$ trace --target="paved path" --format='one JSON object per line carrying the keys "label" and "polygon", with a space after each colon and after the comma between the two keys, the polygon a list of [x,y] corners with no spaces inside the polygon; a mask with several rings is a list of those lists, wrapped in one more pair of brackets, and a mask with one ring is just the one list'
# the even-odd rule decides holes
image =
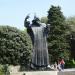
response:
{"label": "paved path", "polygon": [[70,68],[72,69],[64,69],[63,72],[70,71],[75,71],[75,68]]}
{"label": "paved path", "polygon": [[61,71],[59,71],[57,75],[75,75],[75,68],[71,68],[73,69],[65,69]]}

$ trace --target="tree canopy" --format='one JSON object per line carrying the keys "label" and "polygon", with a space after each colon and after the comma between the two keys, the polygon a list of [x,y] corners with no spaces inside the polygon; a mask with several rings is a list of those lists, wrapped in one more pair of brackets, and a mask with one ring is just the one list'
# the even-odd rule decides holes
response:
{"label": "tree canopy", "polygon": [[69,32],[70,34],[70,39],[71,51],[71,58],[74,58],[75,60],[75,16],[70,17],[66,18],[66,22],[67,24],[70,28]]}
{"label": "tree canopy", "polygon": [[32,44],[31,46],[31,41],[28,35],[26,35],[28,34],[24,32],[19,30],[16,28],[8,26],[0,26],[0,64],[11,64],[15,65],[20,64],[28,64],[30,60],[31,54]]}
{"label": "tree canopy", "polygon": [[46,17],[41,17],[41,22],[47,24],[48,20],[48,18]]}
{"label": "tree canopy", "polygon": [[75,32],[75,16],[73,16],[71,17],[66,18],[66,22],[69,26],[71,29],[70,28],[71,32]]}
{"label": "tree canopy", "polygon": [[57,60],[58,58],[63,57],[66,59],[69,57],[69,49],[70,47],[68,42],[66,38],[66,32],[68,29],[68,27],[65,22],[65,18],[62,12],[61,13],[61,8],[58,6],[51,6],[51,7],[48,12],[48,17],[47,15],[48,19],[48,23],[50,24],[50,30],[48,40],[49,54],[50,52],[51,57],[53,60]]}

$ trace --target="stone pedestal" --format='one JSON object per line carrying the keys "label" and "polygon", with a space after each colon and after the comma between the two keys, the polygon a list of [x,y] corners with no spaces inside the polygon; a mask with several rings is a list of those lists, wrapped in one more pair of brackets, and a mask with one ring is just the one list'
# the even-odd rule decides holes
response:
{"label": "stone pedestal", "polygon": [[10,75],[57,75],[57,71],[34,71],[36,72],[32,71],[34,72],[20,72],[10,73]]}

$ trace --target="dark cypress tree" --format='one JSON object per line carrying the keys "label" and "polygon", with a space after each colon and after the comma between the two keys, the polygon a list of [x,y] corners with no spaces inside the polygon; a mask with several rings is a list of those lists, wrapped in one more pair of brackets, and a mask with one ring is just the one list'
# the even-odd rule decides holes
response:
{"label": "dark cypress tree", "polygon": [[50,30],[48,40],[49,54],[50,52],[51,58],[54,60],[52,61],[56,61],[58,58],[63,57],[66,59],[69,57],[69,47],[70,49],[69,44],[66,39],[66,32],[68,28],[66,24],[65,23],[65,18],[62,12],[61,13],[61,9],[58,5],[57,7],[55,6],[51,6],[51,7],[48,12],[48,17],[47,15],[48,19],[48,23],[50,24]]}

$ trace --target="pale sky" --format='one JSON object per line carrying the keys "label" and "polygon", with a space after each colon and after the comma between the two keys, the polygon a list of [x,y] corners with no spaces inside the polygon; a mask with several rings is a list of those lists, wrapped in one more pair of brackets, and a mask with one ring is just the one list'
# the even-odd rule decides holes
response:
{"label": "pale sky", "polygon": [[75,0],[0,0],[0,25],[7,25],[11,26],[16,27],[19,29],[23,30],[24,28],[24,19],[27,14],[30,13],[31,20],[32,19],[33,19],[35,12],[36,14],[39,18],[45,16],[47,16],[47,12],[51,6],[51,5],[58,6],[59,5],[60,6],[62,10],[61,10],[63,13],[65,17],[74,16],[75,16]]}

